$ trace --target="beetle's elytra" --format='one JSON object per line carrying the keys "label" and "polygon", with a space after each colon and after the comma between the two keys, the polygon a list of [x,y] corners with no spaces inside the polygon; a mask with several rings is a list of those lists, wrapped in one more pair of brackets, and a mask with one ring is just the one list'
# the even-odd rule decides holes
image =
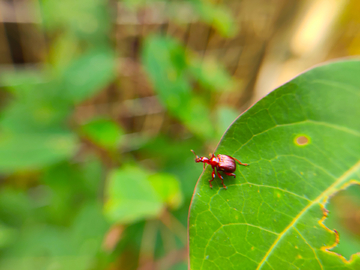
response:
{"label": "beetle's elytra", "polygon": [[223,187],[227,189],[223,181],[223,177],[219,172],[219,171],[223,171],[226,175],[237,177],[234,173],[236,169],[236,163],[237,161],[240,165],[247,166],[250,164],[243,163],[236,159],[230,156],[226,155],[218,154],[216,157],[214,154],[210,154],[210,158],[197,156],[193,150],[190,150],[194,153],[195,157],[196,155],[195,162],[200,162],[204,163],[204,170],[205,168],[205,164],[209,164],[212,168],[213,169],[211,181],[210,179],[209,182],[211,188],[213,187],[211,182],[214,180],[215,176],[215,171],[220,179],[221,179]]}

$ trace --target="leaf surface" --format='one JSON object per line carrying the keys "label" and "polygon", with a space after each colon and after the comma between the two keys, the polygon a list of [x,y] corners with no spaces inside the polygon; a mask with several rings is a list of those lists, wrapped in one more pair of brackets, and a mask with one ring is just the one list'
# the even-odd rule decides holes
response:
{"label": "leaf surface", "polygon": [[359,254],[353,255],[350,262],[330,250],[337,242],[337,234],[323,225],[325,217],[324,206],[329,196],[345,186],[360,180],[360,79],[360,62],[356,60],[332,63],[312,69],[277,89],[261,100],[237,119],[224,135],[215,153],[229,155],[251,165],[247,167],[236,166],[236,179],[224,175],[224,181],[228,189],[223,188],[218,178],[213,182],[214,188],[210,189],[208,181],[211,177],[211,167],[207,167],[198,181],[191,206],[189,220],[190,269],[353,269],[360,269]]}

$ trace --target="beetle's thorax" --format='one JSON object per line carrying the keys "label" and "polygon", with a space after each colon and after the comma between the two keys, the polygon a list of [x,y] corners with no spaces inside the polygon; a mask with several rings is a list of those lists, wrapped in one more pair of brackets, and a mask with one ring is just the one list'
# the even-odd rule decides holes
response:
{"label": "beetle's thorax", "polygon": [[219,162],[219,158],[216,156],[212,156],[214,157],[211,157],[208,164],[210,164],[212,166],[217,166]]}

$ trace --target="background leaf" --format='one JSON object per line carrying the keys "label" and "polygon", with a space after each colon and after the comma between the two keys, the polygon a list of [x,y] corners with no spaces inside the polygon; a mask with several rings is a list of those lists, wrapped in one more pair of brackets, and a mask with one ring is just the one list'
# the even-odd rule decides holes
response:
{"label": "background leaf", "polygon": [[320,220],[324,217],[323,206],[329,196],[352,180],[360,181],[360,105],[360,81],[357,76],[360,71],[360,61],[344,61],[318,67],[303,74],[279,88],[261,100],[239,118],[227,131],[217,149],[215,154],[225,154],[233,156],[244,162],[249,163],[249,167],[237,167],[237,178],[224,177],[229,190],[223,189],[220,182],[216,180],[214,188],[210,189],[208,181],[212,171],[207,167],[197,185],[191,206],[189,221],[190,245],[190,269],[359,269],[360,265],[359,255],[355,255],[350,263],[345,263],[341,256],[329,251],[336,241],[336,234],[325,227]]}
{"label": "background leaf", "polygon": [[83,134],[95,143],[99,145],[108,149],[116,149],[117,146],[123,133],[123,132],[120,128],[115,122],[110,119],[98,118],[99,119],[94,119],[85,124],[81,128],[81,133]]}
{"label": "background leaf", "polygon": [[173,39],[159,36],[154,36],[147,39],[143,51],[143,62],[158,95],[160,100],[164,104],[171,114],[183,121],[189,129],[201,137],[208,138],[212,138],[215,131],[209,118],[210,110],[208,106],[204,100],[192,93],[192,87],[190,83],[189,70],[188,62],[184,48]]}
{"label": "background leaf", "polygon": [[113,78],[115,73],[114,70],[115,64],[114,57],[110,48],[105,47],[97,50],[91,50],[77,59],[71,62],[70,64],[64,72],[63,77],[63,97],[75,102],[80,102],[94,95],[109,83]]}
{"label": "background leaf", "polygon": [[10,136],[3,134],[0,137],[0,171],[5,172],[10,172],[18,170],[35,169],[46,166],[72,156],[77,149],[77,138],[71,133],[65,131],[61,133],[48,133],[26,134],[22,134]]}
{"label": "background leaf", "polygon": [[149,180],[154,190],[155,190],[165,204],[166,203],[171,209],[175,209],[177,208],[181,205],[182,201],[182,195],[180,189],[179,182],[173,175],[169,174],[162,173],[158,173],[149,176]]}
{"label": "background leaf", "polygon": [[226,7],[212,3],[212,1],[192,0],[191,3],[193,4],[194,8],[198,13],[202,19],[210,24],[212,24],[215,29],[225,36],[231,36],[237,31],[237,26],[234,21],[233,17],[231,15],[230,11]]}
{"label": "background leaf", "polygon": [[105,213],[109,220],[115,223],[129,223],[146,218],[152,218],[158,216],[163,208],[163,204],[161,199],[152,187],[147,178],[148,176],[146,172],[138,167],[132,166],[125,166],[111,173],[108,180],[109,182],[107,188],[107,200],[104,207],[105,209]]}
{"label": "background leaf", "polygon": [[191,60],[190,69],[191,74],[205,89],[218,91],[219,92],[234,90],[234,87],[232,79],[225,69],[220,66],[213,60],[208,60],[204,59],[203,62],[199,61],[199,60],[195,58]]}

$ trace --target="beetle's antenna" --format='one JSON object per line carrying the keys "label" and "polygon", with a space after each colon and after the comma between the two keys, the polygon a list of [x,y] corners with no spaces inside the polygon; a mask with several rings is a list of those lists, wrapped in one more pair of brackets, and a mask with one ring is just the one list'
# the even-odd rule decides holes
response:
{"label": "beetle's antenna", "polygon": [[197,159],[198,158],[199,158],[192,149],[191,148],[191,152],[193,152]]}

